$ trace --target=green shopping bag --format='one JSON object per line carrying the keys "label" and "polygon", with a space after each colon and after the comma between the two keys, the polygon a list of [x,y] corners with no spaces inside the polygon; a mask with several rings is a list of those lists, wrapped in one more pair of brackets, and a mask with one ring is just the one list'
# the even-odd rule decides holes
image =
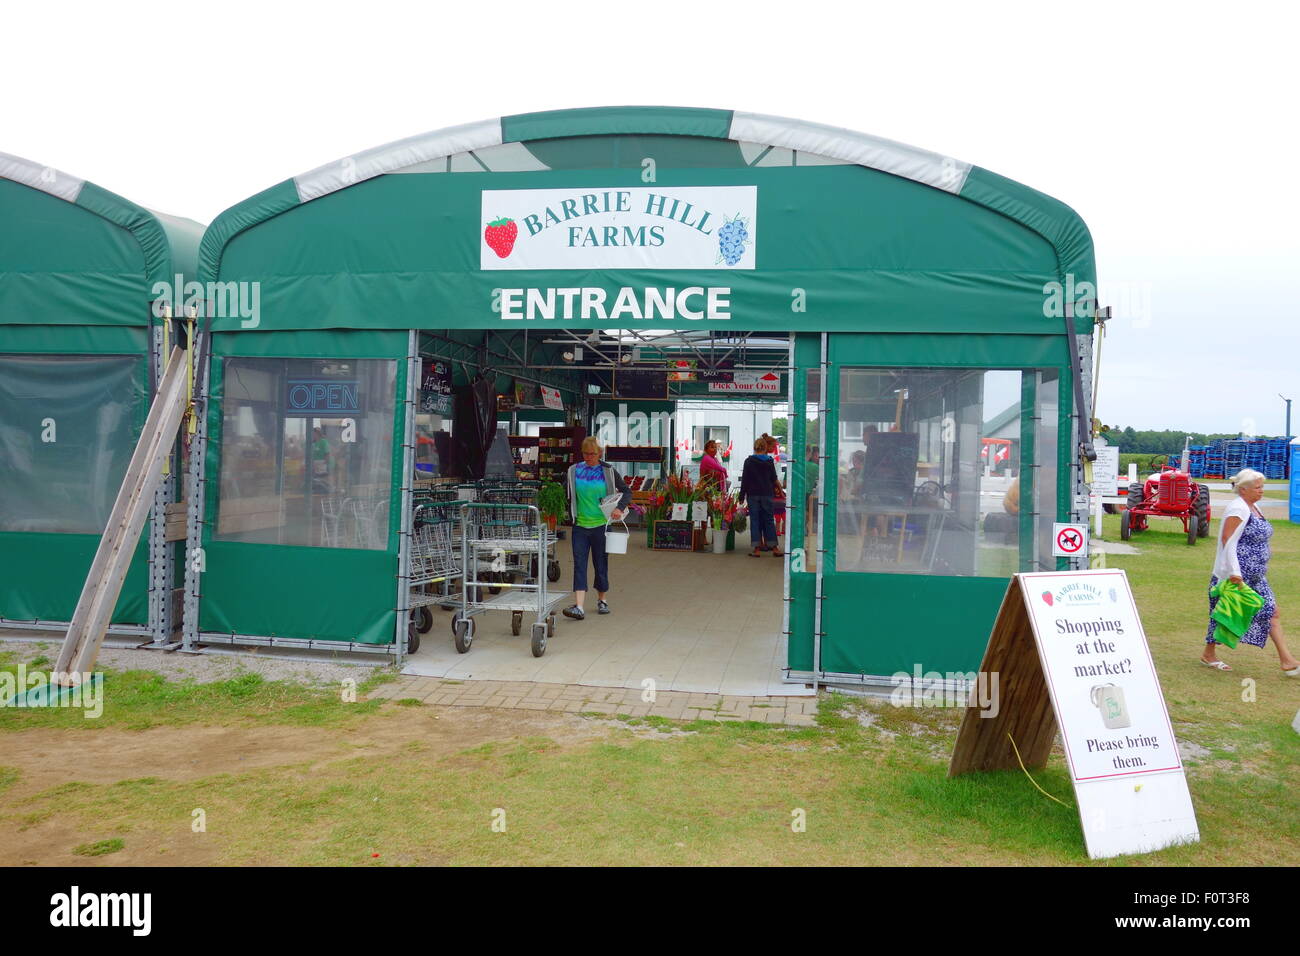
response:
{"label": "green shopping bag", "polygon": [[1235,649],[1240,638],[1249,628],[1255,615],[1264,606],[1264,599],[1249,586],[1228,580],[1215,585],[1210,592],[1210,596],[1219,598],[1211,617],[1218,623],[1214,633],[1215,641]]}

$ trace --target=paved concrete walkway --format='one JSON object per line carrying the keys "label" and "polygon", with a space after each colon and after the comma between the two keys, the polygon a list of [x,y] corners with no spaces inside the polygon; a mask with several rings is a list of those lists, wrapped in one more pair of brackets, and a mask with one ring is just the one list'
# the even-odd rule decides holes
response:
{"label": "paved concrete walkway", "polygon": [[759,697],[658,690],[652,703],[643,701],[643,690],[521,681],[474,680],[465,682],[437,678],[403,675],[396,681],[381,685],[368,697],[394,700],[415,699],[431,705],[497,708],[642,717],[654,715],[674,720],[756,721],[801,726],[813,726],[818,702],[817,697]]}

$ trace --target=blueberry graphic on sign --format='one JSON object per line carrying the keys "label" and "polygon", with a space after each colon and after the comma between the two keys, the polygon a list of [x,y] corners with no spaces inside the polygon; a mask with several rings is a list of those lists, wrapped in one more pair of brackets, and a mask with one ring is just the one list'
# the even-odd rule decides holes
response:
{"label": "blueberry graphic on sign", "polygon": [[738,213],[736,217],[727,219],[718,232],[719,254],[715,262],[724,262],[729,266],[735,266],[743,256],[750,237],[747,228],[748,220],[741,218]]}

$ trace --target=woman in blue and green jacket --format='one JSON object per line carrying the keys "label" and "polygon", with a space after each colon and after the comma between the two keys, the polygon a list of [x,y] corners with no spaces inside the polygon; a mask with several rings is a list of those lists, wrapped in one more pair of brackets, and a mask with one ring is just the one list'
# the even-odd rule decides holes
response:
{"label": "woman in blue and green jacket", "polygon": [[574,561],[573,587],[575,603],[561,612],[567,617],[577,620],[585,619],[584,603],[587,586],[587,567],[589,554],[595,571],[595,587],[598,597],[598,614],[609,614],[611,609],[605,599],[609,589],[607,552],[605,535],[607,520],[600,506],[601,500],[617,491],[622,496],[608,520],[621,520],[631,500],[630,489],[614,469],[600,458],[602,450],[596,438],[589,436],[582,441],[581,449],[584,461],[569,468],[566,479],[570,513],[573,518],[571,541]]}

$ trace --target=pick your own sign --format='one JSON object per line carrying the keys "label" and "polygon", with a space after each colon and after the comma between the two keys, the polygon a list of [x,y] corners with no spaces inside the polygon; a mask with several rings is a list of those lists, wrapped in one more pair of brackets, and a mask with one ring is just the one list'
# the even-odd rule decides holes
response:
{"label": "pick your own sign", "polygon": [[992,718],[982,718],[977,708],[966,712],[948,775],[978,770],[1044,767],[1059,725],[1090,858],[1147,852],[1200,838],[1172,726],[1126,575],[1118,569],[1017,574],[1010,585],[997,618],[981,670],[999,674],[1004,696]]}

